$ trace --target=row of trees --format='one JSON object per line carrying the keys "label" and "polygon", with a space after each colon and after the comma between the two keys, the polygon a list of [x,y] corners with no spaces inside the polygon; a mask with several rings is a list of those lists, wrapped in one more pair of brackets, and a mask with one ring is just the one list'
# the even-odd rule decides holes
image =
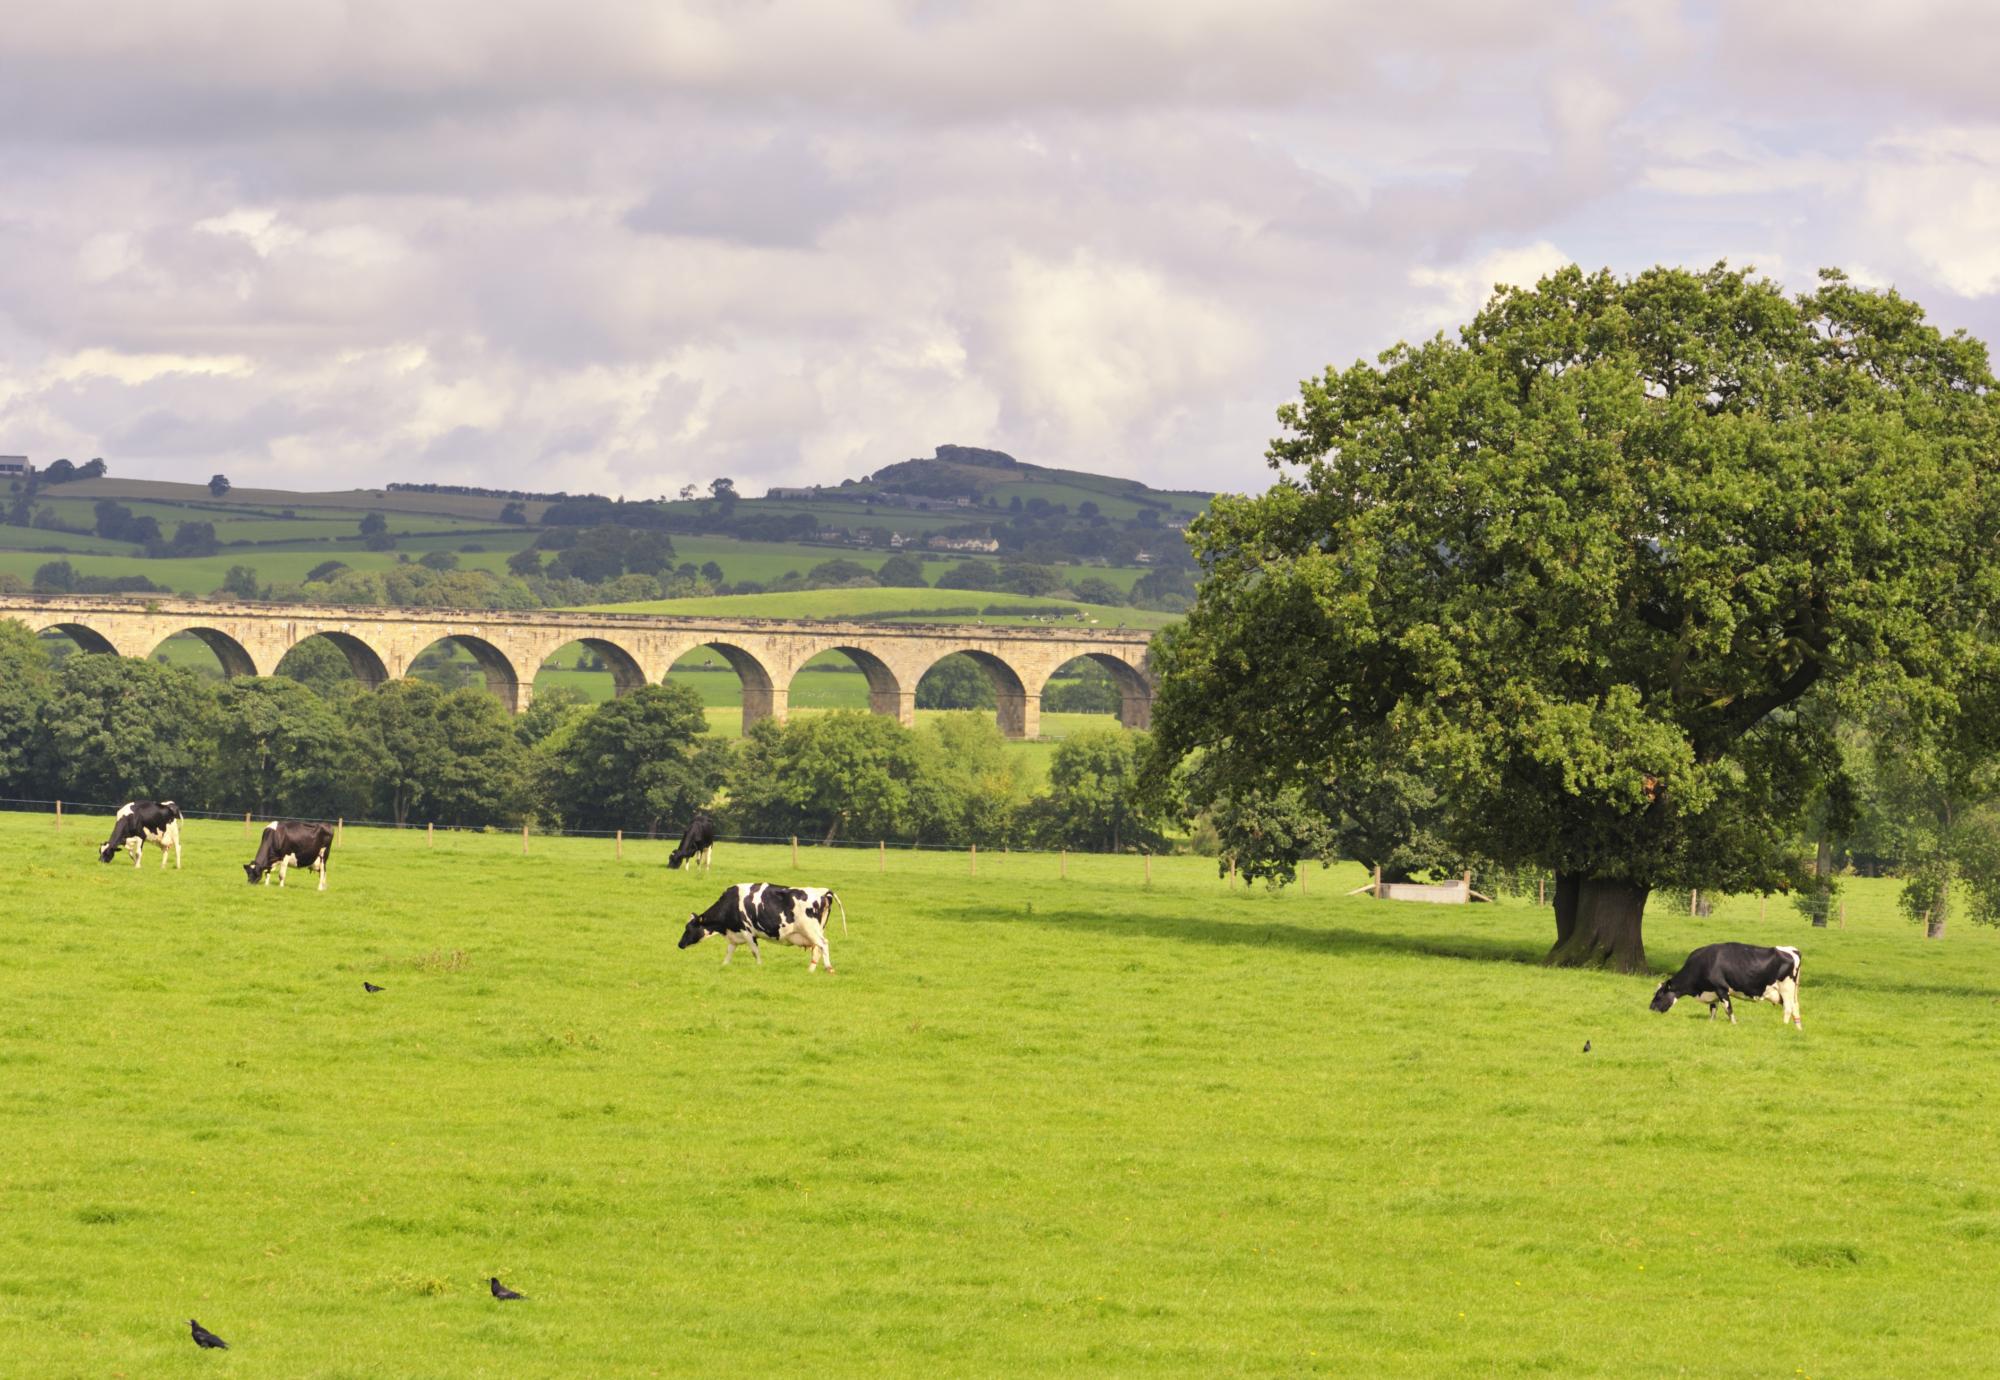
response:
{"label": "row of trees", "polygon": [[700,695],[680,684],[652,686],[596,707],[558,691],[543,692],[523,716],[510,716],[482,686],[448,690],[414,677],[362,690],[330,646],[288,664],[288,674],[214,682],[170,665],[80,653],[53,664],[43,644],[16,623],[0,621],[0,796],[110,803],[133,798],[172,798],[188,809],[463,826],[514,825],[531,820],[553,829],[671,833],[700,807],[718,816],[727,832],[820,839],[1112,849],[1160,845],[1159,816],[1137,802],[1145,737],[1113,728],[1086,730],[1055,746],[1045,789],[1030,779],[987,715],[947,715],[912,731],[878,715],[847,711],[759,724],[740,742],[710,737]]}

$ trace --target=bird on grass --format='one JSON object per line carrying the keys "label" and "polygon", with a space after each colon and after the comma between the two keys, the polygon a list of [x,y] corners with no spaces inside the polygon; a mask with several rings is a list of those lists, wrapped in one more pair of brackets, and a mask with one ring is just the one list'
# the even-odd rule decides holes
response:
{"label": "bird on grass", "polygon": [[204,1328],[197,1320],[189,1319],[192,1339],[200,1347],[206,1349],[228,1349],[228,1343],[218,1336]]}
{"label": "bird on grass", "polygon": [[377,993],[386,990],[384,987],[376,985],[371,982],[364,980],[364,991],[370,993]]}
{"label": "bird on grass", "polygon": [[503,1301],[524,1299],[526,1296],[502,1284],[497,1277],[490,1277],[490,1287],[492,1295],[495,1299]]}
{"label": "bird on grass", "polygon": [[1590,1040],[1587,1039],[1583,1048],[1582,1052],[1587,1053],[1591,1052],[1592,1045]]}

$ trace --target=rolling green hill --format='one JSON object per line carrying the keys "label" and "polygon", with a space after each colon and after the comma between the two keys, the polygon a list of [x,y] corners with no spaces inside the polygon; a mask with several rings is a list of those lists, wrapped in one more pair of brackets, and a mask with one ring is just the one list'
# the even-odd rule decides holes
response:
{"label": "rolling green hill", "polygon": [[[458,569],[496,578],[450,585],[452,597],[482,606],[575,605],[589,593],[574,580],[524,588],[511,582],[508,561],[528,546],[540,547],[545,565],[591,527],[606,524],[658,533],[672,541],[672,567],[658,574],[668,592],[722,587],[725,597],[753,597],[758,616],[834,617],[908,609],[943,618],[977,618],[992,601],[1021,602],[1022,596],[983,591],[805,589],[844,580],[814,569],[837,560],[873,574],[898,553],[918,560],[927,586],[965,562],[999,571],[1009,561],[1055,568],[1055,579],[1013,581],[1018,589],[1073,585],[1101,601],[1129,595],[1148,575],[1183,558],[1178,529],[1205,505],[1209,495],[1154,490],[1137,481],[1021,463],[995,453],[941,446],[932,458],[899,462],[842,485],[768,496],[622,504],[586,496],[557,503],[492,495],[381,489],[305,492],[235,487],[215,496],[205,484],[107,477],[0,495],[11,525],[0,525],[0,587],[76,587],[37,572],[65,560],[78,580],[142,578],[177,594],[202,598],[218,592],[232,570],[246,568],[254,585],[279,597],[330,560],[366,576],[442,551],[455,555]],[[1123,607],[1092,611],[1105,625],[1158,626],[1165,616]],[[173,543],[183,524],[208,524],[217,548],[210,553]],[[734,611],[737,607],[681,598],[656,606],[666,612]],[[1000,551],[933,549],[931,540],[997,542]],[[387,534],[371,544],[360,528],[370,514],[380,514]],[[407,592],[390,595],[377,583],[350,599],[415,598]],[[102,517],[97,506],[108,501],[123,506],[124,524]],[[748,596],[737,588],[775,585],[795,592]],[[1160,597],[1161,584],[1141,587],[1146,603],[1172,604]]]}

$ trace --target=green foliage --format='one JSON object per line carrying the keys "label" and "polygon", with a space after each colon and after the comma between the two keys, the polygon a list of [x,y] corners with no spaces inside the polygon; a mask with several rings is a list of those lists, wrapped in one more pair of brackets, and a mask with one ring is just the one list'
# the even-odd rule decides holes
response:
{"label": "green foliage", "polygon": [[939,576],[935,587],[941,590],[962,589],[989,591],[1000,588],[999,575],[989,563],[976,561],[964,561]]}
{"label": "green foliage", "polygon": [[54,693],[43,708],[38,772],[48,783],[58,783],[70,798],[114,805],[133,798],[172,799],[189,808],[200,808],[208,798],[214,763],[215,693],[201,678],[185,670],[107,654],[69,656],[61,666]]}
{"label": "green foliage", "polygon": [[361,687],[344,652],[327,636],[314,636],[302,640],[289,649],[274,670],[277,675],[296,681],[324,699],[331,700],[359,692]]}
{"label": "green foliage", "polygon": [[899,552],[886,559],[875,573],[875,579],[878,584],[885,587],[916,588],[927,587],[922,562],[908,554]]}
{"label": "green foliage", "polygon": [[220,690],[211,777],[212,799],[252,810],[260,817],[335,818],[364,811],[369,800],[366,766],[341,718],[326,701],[298,681],[281,677],[241,677],[226,682]]}
{"label": "green foliage", "polygon": [[991,678],[974,658],[964,653],[955,653],[940,660],[924,674],[915,691],[916,708],[953,710],[992,709],[996,708],[996,698]]}
{"label": "green foliage", "polygon": [[458,570],[459,558],[456,553],[446,550],[432,550],[419,558],[418,564],[428,569],[441,572]]}
{"label": "green foliage", "polygon": [[1036,803],[1036,832],[1044,845],[1117,851],[1132,847],[1158,851],[1164,844],[1155,807],[1138,789],[1143,758],[1151,748],[1147,734],[1107,727],[1081,729],[1056,745],[1048,769],[1049,795]]}
{"label": "green foliage", "polygon": [[528,815],[533,797],[529,751],[514,731],[511,714],[482,686],[467,687],[445,693],[437,707],[436,722],[443,736],[442,767],[426,788],[428,817],[438,823],[469,826],[519,823]]}
{"label": "green foliage", "polygon": [[364,538],[388,535],[388,523],[385,515],[380,512],[372,511],[367,513],[359,520],[358,527],[360,533]]}
{"label": "green foliage", "polygon": [[1045,564],[1010,563],[1001,565],[997,579],[997,588],[1012,593],[1033,596],[1052,596],[1065,588],[1063,576],[1058,570]]}
{"label": "green foliage", "polygon": [[819,563],[807,572],[806,581],[814,587],[873,587],[878,583],[875,572],[857,562],[842,557]]}
{"label": "green foliage", "polygon": [[1071,581],[1070,588],[1079,600],[1089,603],[1114,606],[1127,602],[1127,593],[1100,576],[1086,576]]}
{"label": "green foliage", "polygon": [[373,795],[378,818],[385,817],[400,825],[408,823],[414,810],[432,804],[432,787],[444,774],[449,745],[440,717],[446,692],[421,679],[407,678],[389,681],[373,693],[347,701],[342,710],[374,784]]}
{"label": "green foliage", "polygon": [[942,841],[997,844],[1015,841],[1018,821],[1029,798],[1020,756],[1010,751],[991,714],[969,712],[942,714],[916,730],[926,767],[913,782],[914,809],[926,836]]}
{"label": "green foliage", "polygon": [[934,764],[921,750],[916,736],[886,717],[858,711],[837,711],[800,719],[782,726],[768,719],[753,725],[741,744],[730,778],[729,820],[735,832],[830,841],[836,838],[901,839],[921,837],[927,824],[921,801],[933,791],[925,775]]}
{"label": "green foliage", "polygon": [[[1165,677],[1154,721],[1169,759],[1209,749],[1271,762],[1274,774],[1308,784],[1366,772],[1386,728],[1436,784],[1452,842],[1467,854],[1563,873],[1635,893],[1671,881],[1750,892],[1790,880],[1799,810],[1837,758],[1823,725],[1785,711],[1811,688],[1893,661],[1921,680],[1945,674],[1996,600],[1993,382],[1980,344],[1927,327],[1914,303],[1833,277],[1794,300],[1769,283],[1720,268],[1701,274],[1656,269],[1629,280],[1565,269],[1532,290],[1504,289],[1455,341],[1439,337],[1307,382],[1269,454],[1296,473],[1261,498],[1219,499],[1191,536],[1208,574],[1190,619],[1155,646]],[[1636,922],[1616,961],[1638,963]]]}
{"label": "green foliage", "polygon": [[673,683],[645,687],[595,708],[568,730],[559,752],[551,760],[555,776],[551,795],[565,825],[571,828],[644,830],[648,835],[676,829],[707,805],[725,774],[726,745],[705,738],[706,720],[698,693]]}
{"label": "green foliage", "polygon": [[26,626],[11,619],[0,619],[0,795],[21,798],[36,798],[42,789],[46,764],[38,760],[37,747],[44,711],[55,691],[56,677],[45,647]]}
{"label": "green foliage", "polygon": [[232,486],[227,477],[217,473],[211,477],[207,484],[208,491],[212,497],[219,498],[229,492]]}
{"label": "green foliage", "polygon": [[59,559],[41,564],[34,573],[33,588],[36,593],[68,593],[75,587],[77,575],[70,561]]}
{"label": "green foliage", "polygon": [[230,566],[218,593],[239,599],[254,600],[260,596],[260,587],[256,571],[251,567],[241,564]]}
{"label": "green foliage", "polygon": [[1122,695],[1110,672],[1093,660],[1085,658],[1071,664],[1069,676],[1061,674],[1051,679],[1042,696],[1042,707],[1045,712],[1116,714],[1121,709]]}

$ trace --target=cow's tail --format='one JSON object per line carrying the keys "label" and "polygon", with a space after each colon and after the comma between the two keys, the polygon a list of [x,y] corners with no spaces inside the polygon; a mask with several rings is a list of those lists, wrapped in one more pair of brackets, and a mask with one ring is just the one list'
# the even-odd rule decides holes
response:
{"label": "cow's tail", "polygon": [[829,895],[833,901],[839,908],[841,916],[844,938],[848,933],[847,919],[845,914],[844,903],[836,893],[830,891]]}

